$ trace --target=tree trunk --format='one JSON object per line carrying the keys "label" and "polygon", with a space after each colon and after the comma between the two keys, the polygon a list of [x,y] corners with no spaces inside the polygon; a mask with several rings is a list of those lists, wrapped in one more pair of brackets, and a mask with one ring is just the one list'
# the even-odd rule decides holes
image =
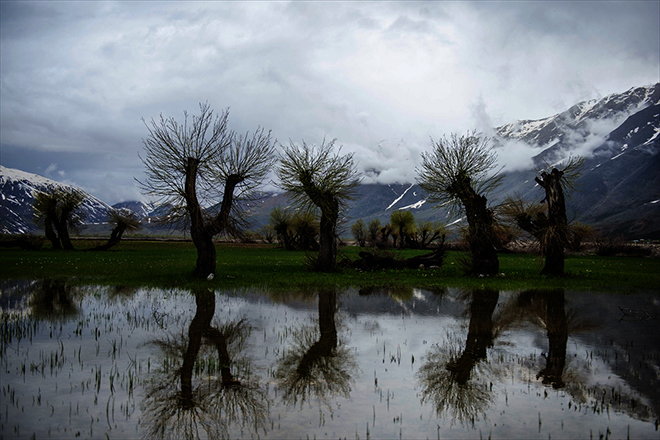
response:
{"label": "tree trunk", "polygon": [[336,240],[336,226],[339,214],[339,201],[328,191],[324,191],[315,184],[311,178],[311,174],[306,174],[301,176],[300,181],[303,186],[305,192],[315,206],[320,207],[321,213],[319,239],[319,254],[317,262],[317,270],[327,272],[334,270],[337,249]]}
{"label": "tree trunk", "polygon": [[71,213],[68,209],[63,209],[60,215],[60,217],[55,224],[57,229],[59,238],[62,244],[62,247],[66,250],[73,250],[74,248],[71,241],[68,229],[68,220]]}
{"label": "tree trunk", "polygon": [[53,249],[58,249],[58,250],[62,248],[59,238],[53,227],[56,221],[56,215],[54,218],[54,214],[48,213],[45,220],[44,229],[46,238],[51,242]]}
{"label": "tree trunk", "polygon": [[320,337],[318,341],[314,342],[304,354],[298,364],[296,371],[300,377],[308,377],[312,369],[321,359],[333,356],[338,345],[338,339],[335,321],[336,307],[336,293],[333,291],[320,291],[318,300],[319,324]]}
{"label": "tree trunk", "polygon": [[564,274],[564,250],[568,242],[568,223],[566,214],[565,199],[561,183],[563,172],[553,168],[550,173],[544,172],[534,180],[545,189],[545,200],[548,206],[548,221],[545,229],[544,238],[541,244],[544,251],[545,259],[545,263],[542,273],[549,275],[558,276]]}
{"label": "tree trunk", "polygon": [[319,233],[319,253],[317,266],[320,271],[330,272],[334,269],[337,251],[336,234],[336,225],[338,217],[338,205],[337,201],[333,199],[329,204],[328,208],[322,208]]}
{"label": "tree trunk", "polygon": [[318,295],[318,307],[319,319],[320,339],[325,347],[325,355],[328,356],[337,348],[338,342],[337,331],[335,321],[335,315],[337,311],[336,302],[336,292],[333,290],[321,290]]}
{"label": "tree trunk", "polygon": [[213,236],[207,229],[204,219],[202,209],[197,198],[196,189],[196,182],[198,170],[199,160],[194,158],[190,157],[187,163],[185,181],[185,195],[188,213],[190,217],[191,225],[190,230],[192,239],[197,251],[197,257],[196,266],[193,272],[193,276],[200,278],[205,278],[215,273],[216,263],[216,251],[213,242]]}
{"label": "tree trunk", "polygon": [[541,273],[546,275],[559,276],[563,275],[565,266],[564,261],[564,244],[558,241],[554,241],[546,244],[545,263]]}
{"label": "tree trunk", "polygon": [[457,360],[448,363],[447,368],[459,385],[465,385],[469,379],[473,368],[479,361],[486,358],[487,354],[487,349],[493,345],[493,325],[492,316],[499,298],[499,292],[487,289],[485,290],[478,290],[474,292],[470,308],[470,319],[469,328],[464,351]]}
{"label": "tree trunk", "polygon": [[196,265],[192,275],[198,278],[206,278],[211,275],[215,275],[216,265],[216,250],[213,242],[213,238],[203,227],[191,227],[191,237],[197,249],[197,256]]}
{"label": "tree trunk", "polygon": [[196,312],[194,317],[190,324],[188,334],[188,345],[184,357],[180,372],[181,382],[181,400],[184,407],[189,409],[195,406],[193,394],[192,379],[194,369],[194,365],[202,344],[202,337],[209,327],[213,317],[215,309],[215,297],[214,293],[208,290],[200,290],[195,292],[196,308]]}
{"label": "tree trunk", "polygon": [[228,347],[227,335],[216,328],[209,326],[206,330],[205,336],[212,342],[216,349],[218,356],[218,363],[220,368],[222,385],[226,388],[232,388],[240,386],[240,381],[234,378],[233,374],[231,372],[231,360]]}
{"label": "tree trunk", "polygon": [[119,243],[124,232],[127,226],[124,225],[117,225],[112,231],[108,242],[102,245],[93,248],[87,250],[89,251],[104,251],[108,250],[112,247]]}
{"label": "tree trunk", "polygon": [[378,255],[371,252],[361,251],[359,254],[360,259],[351,262],[343,263],[350,267],[364,271],[368,271],[388,269],[419,269],[421,264],[425,267],[435,266],[440,267],[444,264],[445,253],[444,246],[444,239],[437,249],[427,254],[417,256],[402,260],[396,259],[390,255]]}
{"label": "tree trunk", "polygon": [[468,177],[459,178],[454,183],[452,191],[456,193],[464,206],[468,223],[468,240],[472,256],[470,275],[495,275],[499,273],[499,260],[494,246],[492,241],[493,231],[493,213],[487,206],[487,198],[477,194],[472,187]]}
{"label": "tree trunk", "polygon": [[549,291],[543,292],[543,296],[546,307],[546,313],[547,333],[549,344],[549,350],[546,359],[546,365],[544,369],[539,372],[538,377],[541,377],[544,384],[550,384],[555,388],[560,388],[564,385],[563,378],[563,371],[565,366],[568,335],[568,328],[565,309],[564,289],[556,289]]}

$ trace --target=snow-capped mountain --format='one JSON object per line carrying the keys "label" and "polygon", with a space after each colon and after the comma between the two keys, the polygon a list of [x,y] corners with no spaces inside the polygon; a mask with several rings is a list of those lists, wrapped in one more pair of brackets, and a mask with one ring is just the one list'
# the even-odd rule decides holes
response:
{"label": "snow-capped mountain", "polygon": [[111,206],[116,209],[127,209],[135,213],[138,218],[147,218],[153,216],[156,209],[156,206],[152,203],[148,203],[140,201],[127,201],[123,202],[117,203]]}
{"label": "snow-capped mountain", "polygon": [[[505,147],[512,142],[524,146],[520,154],[528,154],[528,162],[541,169],[546,164],[553,164],[570,155],[585,156],[583,173],[576,183],[577,189],[567,201],[573,220],[577,220],[621,234],[629,238],[660,238],[660,121],[660,83],[650,86],[633,88],[623,93],[610,95],[602,99],[579,103],[563,112],[544,119],[520,121],[496,128],[492,141],[496,149]],[[411,183],[393,184],[362,184],[344,214],[344,233],[349,234],[348,226],[361,217],[365,222],[377,218],[385,225],[394,209],[410,209],[418,220],[436,220],[451,224],[458,219],[450,217],[446,208],[432,206],[418,185]],[[0,180],[2,232],[23,232],[31,230],[31,215],[32,193],[43,185],[64,185],[39,176],[3,167]],[[540,201],[544,196],[534,181],[536,171],[529,167],[523,170],[507,171],[499,193],[489,196],[492,205],[509,195],[519,194],[528,199]],[[255,231],[268,222],[272,208],[291,203],[283,193],[265,192],[245,206],[252,218],[252,227]],[[142,202],[125,202],[114,206],[118,208],[128,207],[143,218],[160,217],[164,210]],[[109,206],[89,195],[88,222],[103,222]]]}
{"label": "snow-capped mountain", "polygon": [[[36,192],[56,188],[69,190],[73,189],[80,190],[71,186],[54,181],[38,175],[0,166],[0,233],[6,234],[13,233],[25,233],[34,231],[35,227],[32,218],[33,213],[32,208]],[[111,206],[92,195],[85,193],[85,200],[81,211],[84,222],[88,224],[93,223],[102,223],[106,221]]]}
{"label": "snow-capped mountain", "polygon": [[[497,128],[497,141],[502,144],[514,140],[538,148],[538,153],[532,158],[537,168],[556,163],[572,154],[586,157],[582,175],[576,182],[576,190],[567,202],[569,210],[576,219],[631,238],[660,238],[660,144],[660,83],[650,86],[633,88],[623,93],[608,96],[600,100],[580,103],[557,115],[537,121],[522,121]],[[535,171],[529,170],[508,173],[502,185],[503,192],[507,194],[518,193],[527,198],[543,198],[534,181]]]}
{"label": "snow-capped mountain", "polygon": [[[588,156],[603,143],[609,140],[610,134],[629,118],[642,112],[655,112],[651,108],[660,104],[660,84],[633,88],[623,93],[610,95],[600,100],[592,100],[579,103],[563,112],[544,119],[519,121],[496,128],[495,141],[502,143],[508,140],[516,140],[541,150],[534,160],[536,166],[542,167],[545,162],[551,163],[564,157],[571,152]],[[648,114],[643,117],[644,121],[636,128],[646,134],[646,139],[636,139],[635,145],[642,144],[657,138],[657,124],[653,124],[649,119],[653,119],[653,115]]]}

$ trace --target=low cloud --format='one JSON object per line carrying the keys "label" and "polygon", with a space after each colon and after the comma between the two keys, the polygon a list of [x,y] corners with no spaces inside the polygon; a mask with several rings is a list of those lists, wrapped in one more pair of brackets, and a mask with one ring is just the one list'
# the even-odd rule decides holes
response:
{"label": "low cloud", "polygon": [[542,148],[537,147],[518,140],[500,140],[495,150],[498,158],[498,162],[503,168],[504,172],[522,171],[534,168],[534,164],[533,157],[542,151]]}

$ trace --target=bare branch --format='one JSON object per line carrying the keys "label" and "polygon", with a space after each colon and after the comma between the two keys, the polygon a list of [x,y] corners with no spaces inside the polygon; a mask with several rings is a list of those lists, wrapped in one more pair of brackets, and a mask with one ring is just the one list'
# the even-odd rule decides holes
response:
{"label": "bare branch", "polygon": [[498,186],[503,176],[500,171],[492,172],[497,167],[497,157],[487,138],[479,138],[474,131],[464,136],[452,133],[449,139],[445,136],[438,141],[432,141],[434,148],[432,152],[422,153],[422,163],[421,168],[417,170],[418,176],[417,180],[420,187],[428,193],[430,201],[444,205],[448,204],[450,208],[461,210],[461,201],[456,189],[458,179],[468,179],[471,185],[477,194],[486,195]]}
{"label": "bare branch", "polygon": [[289,146],[285,148],[280,160],[281,164],[277,171],[277,175],[280,181],[280,186],[288,192],[295,201],[305,208],[319,208],[305,189],[311,187],[320,189],[325,193],[331,195],[337,199],[343,209],[347,201],[351,200],[360,181],[354,161],[352,152],[343,156],[338,153],[333,155],[335,140],[326,143],[325,139],[319,147],[307,145],[304,141],[299,149],[291,140]]}
{"label": "bare branch", "polygon": [[144,193],[153,197],[156,202],[167,209],[166,221],[171,225],[184,225],[190,228],[191,237],[197,248],[198,258],[194,275],[207,278],[215,272],[215,251],[212,238],[223,231],[238,236],[246,223],[243,210],[235,201],[249,197],[263,181],[274,161],[273,142],[269,133],[259,127],[252,136],[248,133],[240,137],[228,129],[228,108],[215,117],[208,103],[200,103],[200,114],[190,117],[184,112],[183,123],[179,123],[173,118],[166,118],[161,115],[159,121],[144,122],[149,134],[143,141],[145,155],[140,157],[146,168],[146,179],[138,182]]}

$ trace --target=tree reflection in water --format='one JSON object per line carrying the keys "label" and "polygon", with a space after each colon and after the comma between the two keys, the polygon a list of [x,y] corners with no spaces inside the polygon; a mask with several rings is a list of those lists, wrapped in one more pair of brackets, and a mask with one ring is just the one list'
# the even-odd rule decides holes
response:
{"label": "tree reflection in water", "polygon": [[[181,438],[190,439],[199,438],[202,431],[210,438],[226,438],[229,434],[229,428],[232,423],[251,428],[256,432],[262,427],[269,412],[270,403],[267,394],[260,386],[256,375],[250,374],[248,361],[243,358],[245,370],[235,374],[238,354],[249,333],[249,326],[242,320],[217,327],[211,324],[215,311],[215,292],[202,289],[194,292],[196,303],[196,313],[189,326],[187,335],[171,336],[149,342],[160,348],[164,355],[162,368],[154,374],[146,388],[142,409],[148,424],[147,438]],[[216,361],[211,355],[212,351],[217,357]],[[209,375],[202,379],[201,374]]]}
{"label": "tree reflection in water", "polygon": [[518,312],[522,319],[530,321],[546,331],[548,342],[548,352],[543,354],[546,363],[535,376],[545,385],[562,390],[569,394],[577,404],[583,405],[591,403],[596,411],[607,410],[622,411],[641,419],[651,419],[655,417],[652,407],[637,403],[640,399],[633,390],[621,385],[617,380],[616,368],[613,375],[609,377],[607,383],[593,383],[593,372],[592,359],[573,356],[567,357],[568,336],[587,331],[594,332],[599,326],[584,317],[583,310],[568,306],[565,300],[565,293],[563,289],[552,289],[548,290],[527,290],[520,294],[517,302]]}
{"label": "tree reflection in water", "polygon": [[554,388],[561,388],[565,386],[564,377],[568,336],[568,324],[565,306],[565,297],[563,289],[553,289],[549,290],[530,290],[520,293],[519,304],[525,307],[535,315],[547,332],[549,348],[548,352],[545,356],[546,366],[538,373],[537,378],[541,378],[543,384],[550,385]]}
{"label": "tree reflection in water", "polygon": [[311,398],[315,398],[329,406],[329,402],[337,396],[349,397],[351,389],[352,377],[352,372],[357,369],[354,355],[338,338],[335,316],[337,311],[337,295],[335,290],[321,290],[318,294],[318,329],[311,327],[303,327],[294,331],[294,344],[283,356],[279,362],[275,374],[279,388],[283,390],[282,400],[289,405],[303,404]]}
{"label": "tree reflection in water", "polygon": [[422,403],[431,401],[439,418],[445,413],[450,414],[453,424],[456,420],[465,425],[469,424],[473,426],[478,417],[488,409],[493,399],[487,380],[478,380],[488,375],[489,365],[482,362],[487,357],[487,349],[493,346],[494,338],[493,313],[498,302],[499,292],[488,289],[472,291],[470,307],[470,318],[467,338],[462,353],[458,350],[459,342],[451,339],[444,345],[435,344],[427,354],[425,363],[420,367],[417,376],[422,387]]}
{"label": "tree reflection in water", "polygon": [[78,288],[68,285],[66,279],[60,278],[56,279],[45,279],[37,283],[33,291],[29,301],[31,316],[36,319],[53,320],[59,320],[71,318],[75,316],[79,313],[78,307],[73,298],[79,293]]}

